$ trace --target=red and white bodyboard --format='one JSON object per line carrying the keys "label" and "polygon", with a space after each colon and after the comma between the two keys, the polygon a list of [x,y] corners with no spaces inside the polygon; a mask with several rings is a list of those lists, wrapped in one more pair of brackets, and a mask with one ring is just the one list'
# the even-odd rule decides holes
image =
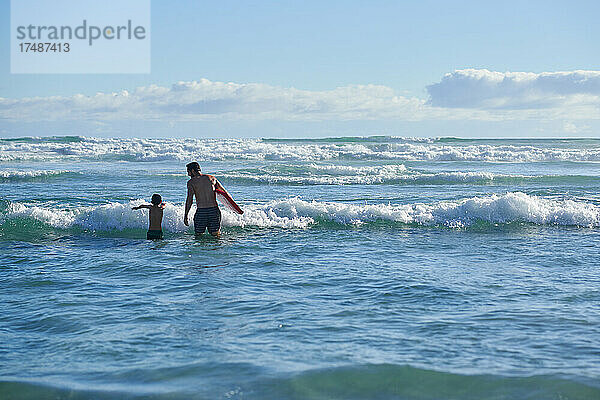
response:
{"label": "red and white bodyboard", "polygon": [[243,211],[238,205],[231,197],[228,193],[219,189],[216,189],[215,192],[217,199],[224,205],[234,212],[238,214],[243,214]]}

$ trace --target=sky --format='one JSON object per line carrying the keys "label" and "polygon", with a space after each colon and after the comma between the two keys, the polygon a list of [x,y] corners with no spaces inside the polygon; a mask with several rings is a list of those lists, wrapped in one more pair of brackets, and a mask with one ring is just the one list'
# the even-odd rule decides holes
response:
{"label": "sky", "polygon": [[56,135],[166,137],[296,137],[385,135],[419,137],[427,136],[488,137],[598,137],[600,132],[600,27],[597,23],[600,7],[597,1],[348,1],[165,1],[151,1],[151,72],[147,74],[10,74],[10,0],[0,0],[0,137]]}

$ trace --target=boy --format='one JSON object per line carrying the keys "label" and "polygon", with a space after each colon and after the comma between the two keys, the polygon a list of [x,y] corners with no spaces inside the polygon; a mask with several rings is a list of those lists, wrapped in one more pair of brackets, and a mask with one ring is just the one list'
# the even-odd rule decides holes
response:
{"label": "boy", "polygon": [[153,194],[151,200],[152,205],[144,204],[136,207],[132,207],[132,210],[136,210],[144,208],[149,209],[149,228],[147,234],[147,240],[156,239],[162,239],[163,237],[162,229],[161,225],[163,216],[163,210],[165,206],[160,195],[158,194]]}

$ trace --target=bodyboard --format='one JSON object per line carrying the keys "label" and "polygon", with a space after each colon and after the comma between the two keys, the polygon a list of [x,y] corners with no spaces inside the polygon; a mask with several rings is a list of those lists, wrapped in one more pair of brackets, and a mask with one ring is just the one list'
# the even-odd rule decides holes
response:
{"label": "bodyboard", "polygon": [[243,214],[243,211],[231,197],[225,192],[219,189],[216,189],[215,192],[217,199],[224,205],[234,212],[238,214]]}

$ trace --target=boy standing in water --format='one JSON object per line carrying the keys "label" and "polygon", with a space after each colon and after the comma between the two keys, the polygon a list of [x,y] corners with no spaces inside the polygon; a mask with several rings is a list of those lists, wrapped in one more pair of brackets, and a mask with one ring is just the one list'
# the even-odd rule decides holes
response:
{"label": "boy standing in water", "polygon": [[149,209],[149,228],[147,234],[147,240],[156,239],[162,239],[163,237],[162,229],[161,225],[163,216],[163,210],[165,206],[160,195],[158,194],[153,194],[151,200],[151,204],[143,204],[136,207],[132,207],[132,210],[138,210],[144,208]]}

